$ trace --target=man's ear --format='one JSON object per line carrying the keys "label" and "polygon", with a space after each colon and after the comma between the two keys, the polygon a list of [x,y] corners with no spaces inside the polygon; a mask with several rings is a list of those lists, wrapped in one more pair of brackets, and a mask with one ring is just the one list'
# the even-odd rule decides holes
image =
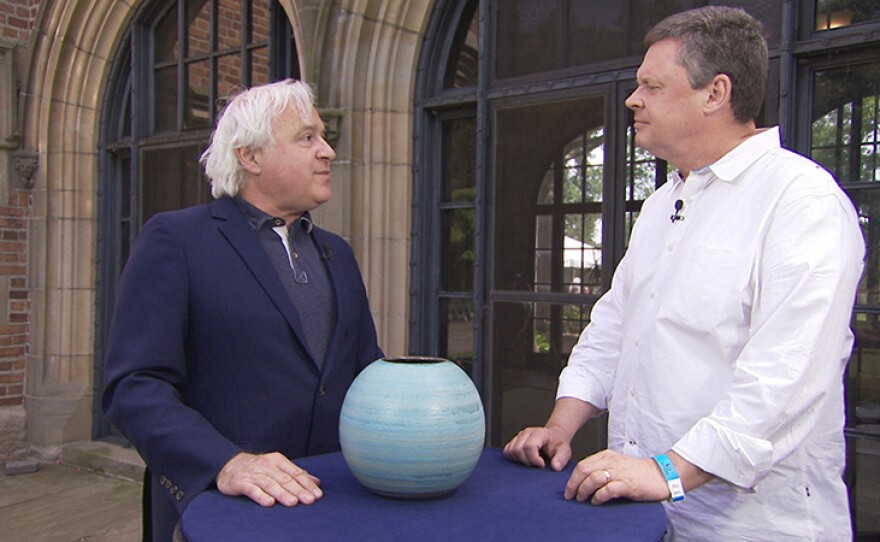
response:
{"label": "man's ear", "polygon": [[261,171],[261,165],[259,152],[249,148],[236,148],[235,153],[241,167],[246,171],[252,174],[259,174]]}
{"label": "man's ear", "polygon": [[728,75],[723,73],[715,76],[706,88],[707,94],[705,105],[707,113],[715,111],[726,105],[729,106],[732,98],[732,80]]}

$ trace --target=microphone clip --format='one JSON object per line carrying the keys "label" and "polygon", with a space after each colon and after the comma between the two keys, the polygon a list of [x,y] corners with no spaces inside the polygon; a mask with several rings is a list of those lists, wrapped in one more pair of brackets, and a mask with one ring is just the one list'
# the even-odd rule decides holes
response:
{"label": "microphone clip", "polygon": [[684,204],[683,200],[679,199],[674,202],[674,214],[670,215],[670,220],[673,224],[677,221],[684,220],[685,217],[680,214]]}

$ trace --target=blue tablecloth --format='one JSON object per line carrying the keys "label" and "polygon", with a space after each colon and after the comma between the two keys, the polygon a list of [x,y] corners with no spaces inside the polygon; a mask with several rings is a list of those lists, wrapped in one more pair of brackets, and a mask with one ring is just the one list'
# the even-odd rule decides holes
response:
{"label": "blue tablecloth", "polygon": [[657,542],[664,536],[667,519],[661,504],[621,501],[599,506],[564,500],[563,491],[571,469],[558,473],[548,469],[530,468],[506,461],[499,449],[486,449],[471,477],[451,495],[431,501],[401,501],[376,496],[359,484],[345,463],[341,453],[303,458],[295,462],[321,479],[325,497],[312,506],[262,508],[246,498],[224,496],[215,491],[207,492],[195,498],[183,515],[180,527],[188,542],[285,541],[416,541],[449,540],[510,541],[515,540]]}

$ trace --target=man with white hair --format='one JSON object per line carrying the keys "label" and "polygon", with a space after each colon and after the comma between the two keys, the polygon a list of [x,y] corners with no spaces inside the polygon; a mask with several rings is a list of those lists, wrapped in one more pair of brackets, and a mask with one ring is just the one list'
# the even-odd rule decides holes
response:
{"label": "man with white hair", "polygon": [[262,506],[312,504],[323,495],[318,478],[295,465],[295,458],[339,450],[338,417],[345,394],[354,377],[381,354],[361,275],[350,246],[340,237],[313,225],[309,212],[330,199],[333,150],[324,138],[324,126],[315,108],[311,89],[302,82],[288,80],[248,89],[230,100],[201,159],[212,184],[213,203],[152,216],[137,238],[119,284],[106,361],[103,409],[146,461],[144,539],[169,541],[181,513],[197,494],[212,487],[227,495],[245,495]]}

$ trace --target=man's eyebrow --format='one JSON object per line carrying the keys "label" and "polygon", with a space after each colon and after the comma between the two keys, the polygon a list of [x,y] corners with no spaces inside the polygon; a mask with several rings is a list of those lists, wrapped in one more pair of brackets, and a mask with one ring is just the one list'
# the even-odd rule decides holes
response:
{"label": "man's eyebrow", "polygon": [[317,132],[318,130],[318,126],[313,124],[303,124],[299,129],[297,132],[298,134],[302,134],[310,132]]}

